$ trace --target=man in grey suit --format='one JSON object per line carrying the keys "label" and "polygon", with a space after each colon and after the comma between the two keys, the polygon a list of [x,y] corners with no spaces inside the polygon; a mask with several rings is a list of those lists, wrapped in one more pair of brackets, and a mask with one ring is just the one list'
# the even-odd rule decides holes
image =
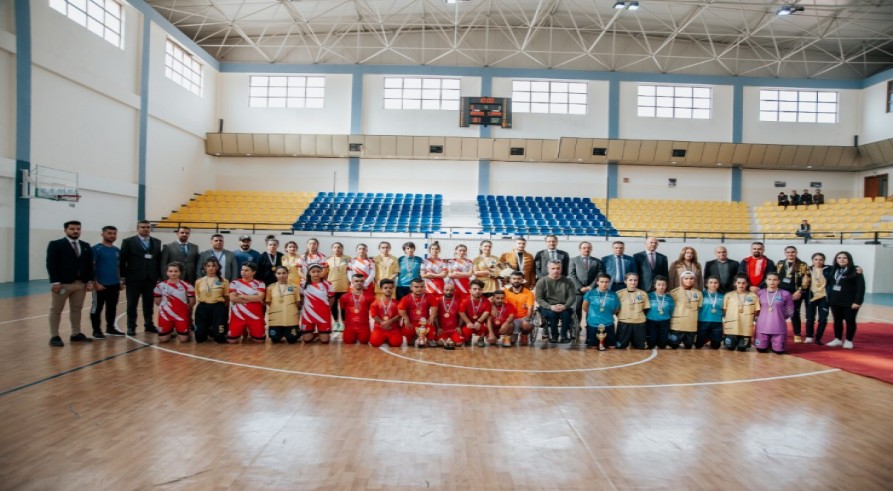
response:
{"label": "man in grey suit", "polygon": [[728,259],[728,253],[726,247],[722,246],[718,246],[715,250],[716,259],[707,262],[703,270],[705,279],[712,276],[718,278],[720,283],[718,291],[722,293],[727,293],[735,290],[736,275],[739,268],[739,263],[735,260]]}
{"label": "man in grey suit", "polygon": [[138,303],[142,300],[142,309],[145,331],[152,333],[158,333],[153,321],[154,305],[154,289],[159,280],[161,244],[160,240],[150,236],[151,230],[151,223],[146,220],[140,220],[137,225],[137,235],[127,238],[122,241],[119,259],[119,270],[122,288],[125,288],[127,319],[127,334],[131,336],[135,335],[137,310]]}
{"label": "man in grey suit", "polygon": [[658,240],[654,237],[647,237],[645,244],[645,250],[637,253],[633,256],[638,270],[639,278],[639,282],[638,287],[646,292],[650,292],[654,290],[653,280],[657,276],[669,277],[668,270],[669,263],[667,257],[660,253],[656,252],[658,245]]}
{"label": "man in grey suit", "polygon": [[196,277],[199,278],[206,276],[203,267],[206,260],[211,257],[215,257],[221,265],[221,275],[230,282],[241,277],[240,271],[234,253],[231,251],[224,249],[224,237],[220,234],[214,234],[211,238],[211,249],[202,252],[198,259],[196,273]]}
{"label": "man in grey suit", "polygon": [[568,278],[574,283],[576,290],[576,302],[575,309],[579,320],[580,318],[582,303],[582,296],[587,292],[594,288],[598,273],[604,273],[604,267],[600,259],[591,256],[592,248],[592,243],[585,241],[580,243],[579,247],[580,255],[571,259],[569,267]]}
{"label": "man in grey suit", "polygon": [[181,278],[194,286],[196,279],[196,272],[198,268],[199,249],[197,245],[188,241],[191,233],[190,227],[180,226],[176,231],[177,240],[163,246],[161,253],[160,268],[160,278],[165,278],[167,265],[175,261],[183,263],[184,267]]}
{"label": "man in grey suit", "polygon": [[561,276],[565,278],[568,274],[570,257],[568,253],[557,249],[558,241],[557,236],[549,234],[545,237],[546,249],[539,251],[535,257],[535,271],[537,280],[549,275],[548,267],[549,261],[559,261],[561,264]]}

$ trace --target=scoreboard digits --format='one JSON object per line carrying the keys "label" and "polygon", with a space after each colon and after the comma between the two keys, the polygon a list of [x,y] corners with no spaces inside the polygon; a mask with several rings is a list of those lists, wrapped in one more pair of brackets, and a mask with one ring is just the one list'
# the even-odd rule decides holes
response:
{"label": "scoreboard digits", "polygon": [[459,127],[469,127],[470,125],[497,126],[504,128],[511,128],[511,98],[479,97],[462,97],[461,102]]}

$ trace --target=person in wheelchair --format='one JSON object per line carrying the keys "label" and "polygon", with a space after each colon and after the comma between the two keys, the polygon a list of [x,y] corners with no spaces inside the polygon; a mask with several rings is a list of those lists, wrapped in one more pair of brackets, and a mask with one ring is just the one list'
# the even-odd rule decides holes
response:
{"label": "person in wheelchair", "polygon": [[[549,342],[569,343],[571,340],[570,335],[574,335],[574,329],[572,325],[574,312],[573,307],[576,300],[576,288],[573,282],[562,274],[561,267],[561,261],[549,261],[548,268],[548,275],[538,281],[535,288],[535,296],[539,312],[549,327]],[[558,325],[561,321],[561,336],[560,341]]]}

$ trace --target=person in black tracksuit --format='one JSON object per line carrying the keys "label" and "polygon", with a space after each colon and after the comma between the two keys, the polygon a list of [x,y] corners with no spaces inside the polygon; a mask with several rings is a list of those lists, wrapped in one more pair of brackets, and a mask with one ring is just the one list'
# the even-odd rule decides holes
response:
{"label": "person in black tracksuit", "polygon": [[[831,286],[829,292],[829,302],[834,321],[834,327],[835,339],[826,346],[842,346],[847,349],[853,349],[853,339],[857,328],[856,319],[858,311],[864,300],[865,288],[864,276],[858,272],[853,262],[852,256],[849,252],[843,251],[836,254],[831,275]],[[842,342],[844,321],[846,325],[846,339]]]}

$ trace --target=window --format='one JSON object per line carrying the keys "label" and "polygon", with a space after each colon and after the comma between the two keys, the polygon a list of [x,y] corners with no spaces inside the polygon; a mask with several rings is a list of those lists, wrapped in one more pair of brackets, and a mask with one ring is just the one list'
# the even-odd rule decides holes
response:
{"label": "window", "polygon": [[50,7],[60,12],[66,16],[117,47],[123,48],[122,36],[123,22],[121,5],[115,0],[49,0]]}
{"label": "window", "polygon": [[325,99],[325,77],[319,76],[251,76],[249,80],[249,107],[264,108],[323,108]]}
{"label": "window", "polygon": [[385,77],[384,82],[384,109],[391,109],[455,110],[459,110],[460,88],[460,79],[448,78],[427,78]]}
{"label": "window", "polygon": [[781,122],[832,123],[837,123],[838,107],[838,93],[831,92],[780,89],[760,89],[760,121]]}
{"label": "window", "polygon": [[680,119],[711,119],[712,97],[712,87],[690,86],[638,85],[637,106],[637,113],[639,117],[675,118]]}
{"label": "window", "polygon": [[183,48],[169,39],[166,41],[165,68],[165,75],[176,83],[197,95],[202,96],[202,76],[203,68],[201,63],[198,59]]}
{"label": "window", "polygon": [[520,113],[566,114],[583,115],[587,114],[588,94],[588,84],[583,82],[532,81],[514,80],[512,84],[512,111]]}
{"label": "window", "polygon": [[886,113],[893,113],[893,80],[887,82],[887,96]]}

